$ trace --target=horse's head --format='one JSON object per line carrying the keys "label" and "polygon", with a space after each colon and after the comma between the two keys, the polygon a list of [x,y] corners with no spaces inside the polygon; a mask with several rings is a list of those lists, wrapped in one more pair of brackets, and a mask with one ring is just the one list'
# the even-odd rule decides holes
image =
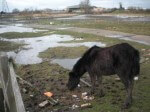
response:
{"label": "horse's head", "polygon": [[74,72],[70,72],[69,74],[69,78],[67,86],[69,90],[72,90],[76,88],[80,81],[80,77],[75,73]]}

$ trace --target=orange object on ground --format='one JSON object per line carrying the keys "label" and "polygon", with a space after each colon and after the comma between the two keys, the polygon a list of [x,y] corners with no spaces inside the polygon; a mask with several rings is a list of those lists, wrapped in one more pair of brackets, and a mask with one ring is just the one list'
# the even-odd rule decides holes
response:
{"label": "orange object on ground", "polygon": [[44,95],[48,97],[52,97],[53,95],[53,93],[49,92],[45,92]]}

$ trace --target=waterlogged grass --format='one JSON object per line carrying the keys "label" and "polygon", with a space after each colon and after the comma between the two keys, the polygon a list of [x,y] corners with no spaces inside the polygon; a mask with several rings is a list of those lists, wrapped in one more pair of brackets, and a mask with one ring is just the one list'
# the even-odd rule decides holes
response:
{"label": "waterlogged grass", "polygon": [[21,44],[20,44],[13,42],[4,41],[0,41],[0,51],[11,51],[17,49],[21,46],[23,45]]}
{"label": "waterlogged grass", "polygon": [[43,24],[47,25],[51,23],[50,22],[54,24],[52,25],[64,26],[69,27],[67,26],[71,27],[75,27],[90,28],[103,29],[107,30],[118,31],[123,32],[136,34],[143,35],[150,35],[150,22],[142,22],[120,21],[116,20],[114,21],[110,21],[102,19],[98,19],[94,20],[52,20],[48,21],[47,19],[47,21],[43,20],[40,21],[39,24]]}
{"label": "waterlogged grass", "polygon": [[46,35],[45,33],[47,32],[35,32],[37,33],[33,32],[22,32],[24,33],[16,32],[7,32],[9,33],[4,33],[0,34],[1,37],[10,39],[21,38],[25,38],[38,37]]}

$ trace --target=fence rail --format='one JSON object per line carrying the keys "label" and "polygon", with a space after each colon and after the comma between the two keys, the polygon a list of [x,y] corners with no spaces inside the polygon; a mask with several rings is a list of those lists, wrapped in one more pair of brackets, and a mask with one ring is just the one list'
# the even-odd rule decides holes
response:
{"label": "fence rail", "polygon": [[[1,105],[4,106],[4,111],[7,112],[25,112],[25,110],[21,95],[19,87],[16,79],[16,75],[14,70],[12,62],[9,62],[9,60],[6,54],[4,53],[0,53],[0,86],[2,91],[0,97],[0,99],[4,99],[3,102],[5,102]],[[3,96],[2,94],[3,92]]]}

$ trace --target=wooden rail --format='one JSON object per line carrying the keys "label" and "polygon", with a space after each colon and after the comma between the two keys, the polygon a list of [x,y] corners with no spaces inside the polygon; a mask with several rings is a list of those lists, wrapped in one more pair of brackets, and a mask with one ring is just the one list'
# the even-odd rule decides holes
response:
{"label": "wooden rail", "polygon": [[4,109],[5,111],[3,112],[25,112],[25,110],[21,95],[19,87],[16,79],[16,75],[14,71],[13,65],[9,60],[6,54],[4,53],[0,53],[0,84],[3,95],[1,93],[0,98],[0,99],[4,99]]}

